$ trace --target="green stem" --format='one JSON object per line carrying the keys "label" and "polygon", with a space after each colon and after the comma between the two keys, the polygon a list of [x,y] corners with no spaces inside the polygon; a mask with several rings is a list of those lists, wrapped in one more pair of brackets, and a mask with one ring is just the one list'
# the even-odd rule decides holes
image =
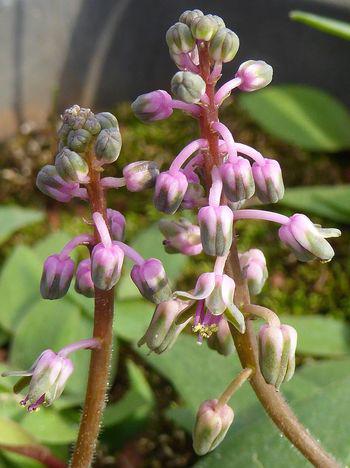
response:
{"label": "green stem", "polygon": [[[114,288],[108,291],[103,291],[95,288],[95,300],[93,337],[101,341],[101,347],[92,351],[90,364],[88,381],[85,402],[77,440],[70,467],[75,468],[87,468],[91,466],[101,425],[102,417],[106,402],[106,394],[108,386],[110,363],[112,351],[113,327],[114,305]],[[100,174],[92,169],[90,172],[90,182],[88,189],[92,212],[100,211],[106,219],[106,210],[104,193],[100,183]],[[98,234],[95,229],[95,242],[99,241]]]}
{"label": "green stem", "polygon": [[[257,343],[251,319],[246,318],[246,332],[242,335],[230,324],[230,328],[238,355],[242,365],[243,369],[249,368],[253,370],[249,380],[253,389],[265,410],[279,429],[302,454],[316,467],[329,468],[335,468],[340,466],[331,455],[326,452],[320,444],[316,441],[299,421],[280,393],[276,391],[275,387],[266,383],[260,371],[258,360]],[[210,64],[207,46],[202,43],[199,47],[200,72],[207,85],[206,91],[209,98],[209,105],[203,109],[200,121],[201,137],[207,139],[209,143],[208,160],[205,165],[207,186],[210,187],[210,174],[212,166],[220,163],[220,155],[218,145],[219,136],[212,129],[211,124],[218,121],[218,111],[214,102],[215,84],[210,83]],[[229,257],[224,272],[234,279],[236,285],[235,296],[235,303],[244,306],[250,305],[250,298],[247,284],[243,277],[239,261],[237,246],[235,237],[232,245]]]}

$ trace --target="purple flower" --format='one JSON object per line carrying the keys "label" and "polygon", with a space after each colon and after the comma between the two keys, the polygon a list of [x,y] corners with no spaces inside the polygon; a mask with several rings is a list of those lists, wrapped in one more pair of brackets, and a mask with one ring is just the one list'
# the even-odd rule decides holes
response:
{"label": "purple flower", "polygon": [[21,401],[21,405],[26,406],[29,402],[28,411],[31,412],[36,410],[42,405],[49,406],[57,399],[61,396],[67,381],[74,369],[73,364],[69,358],[55,353],[52,350],[48,349],[42,353],[29,370],[25,371],[4,372],[1,376],[19,376],[21,378],[14,387],[16,393],[20,391],[29,384],[29,390],[27,396]]}
{"label": "purple flower", "polygon": [[155,186],[156,179],[159,174],[158,166],[155,162],[151,161],[138,161],[127,165],[124,167],[123,172],[127,189],[132,192],[138,192],[151,187]]}
{"label": "purple flower", "polygon": [[249,161],[241,157],[236,158],[238,159],[230,160],[220,166],[220,173],[223,184],[223,189],[227,198],[233,202],[249,199],[254,195],[255,189],[255,185],[251,167]]}
{"label": "purple flower", "polygon": [[202,246],[200,238],[200,230],[198,226],[194,225],[189,221],[184,218],[182,218],[177,221],[171,221],[164,219],[159,222],[159,228],[165,238],[163,242],[165,249],[169,253],[181,253],[189,256],[196,255],[202,252]]}
{"label": "purple flower", "polygon": [[208,255],[215,256],[226,256],[232,244],[232,237],[233,215],[232,210],[227,206],[207,206],[201,208],[198,213],[198,218],[202,243],[204,252]]}
{"label": "purple flower", "polygon": [[242,80],[240,86],[239,84],[239,89],[250,92],[255,91],[267,86],[272,81],[273,73],[273,68],[264,61],[260,60],[256,61],[250,60],[241,64],[236,74],[236,78],[240,78]]}
{"label": "purple flower", "polygon": [[166,119],[173,113],[172,102],[172,98],[166,91],[162,90],[159,90],[140,95],[131,105],[132,109],[134,113],[138,119],[144,122],[149,122]]}
{"label": "purple flower", "polygon": [[102,290],[109,290],[113,288],[120,278],[124,257],[124,252],[115,244],[105,246],[103,243],[98,243],[93,249],[91,256],[91,265],[92,277],[95,287]]}
{"label": "purple flower", "polygon": [[94,285],[91,274],[91,261],[89,257],[88,259],[82,260],[78,265],[76,273],[75,289],[78,293],[90,298],[94,297],[95,292]]}
{"label": "purple flower", "polygon": [[39,190],[46,195],[60,202],[66,203],[70,201],[75,196],[76,192],[79,188],[79,183],[75,182],[67,182],[62,179],[58,174],[55,166],[51,165],[45,165],[39,172],[37,176],[36,183]]}
{"label": "purple flower", "polygon": [[246,252],[239,254],[239,259],[243,274],[248,283],[249,291],[251,295],[256,295],[260,293],[266,281],[268,274],[265,257],[262,251],[258,249],[251,249]]}
{"label": "purple flower", "polygon": [[151,258],[146,260],[141,264],[134,265],[131,271],[131,278],[143,296],[147,299],[157,304],[169,300],[172,294],[168,279],[162,263],[157,259]]}
{"label": "purple flower", "polygon": [[280,165],[276,160],[264,158],[263,162],[257,161],[252,166],[252,170],[258,198],[264,203],[275,203],[284,197],[284,187]]}
{"label": "purple flower", "polygon": [[112,239],[118,241],[122,241],[124,240],[126,223],[125,218],[119,211],[107,208],[107,217],[110,229],[110,234]]}
{"label": "purple flower", "polygon": [[45,260],[40,285],[40,291],[43,298],[52,300],[62,298],[68,291],[74,272],[74,263],[72,259],[68,257],[61,257],[58,253],[50,256]]}
{"label": "purple flower", "polygon": [[333,237],[339,237],[341,234],[340,230],[332,228],[326,229],[312,223],[312,221],[306,216],[302,214],[294,214],[290,219],[288,223],[281,226],[279,230],[279,237],[294,253],[299,260],[304,262],[312,260],[316,258],[324,262],[330,261],[334,255],[334,251],[333,249],[326,239]]}
{"label": "purple flower", "polygon": [[154,196],[154,203],[156,208],[160,211],[169,214],[174,214],[180,206],[186,192],[188,185],[186,175],[179,171],[167,171],[162,173],[157,177]]}

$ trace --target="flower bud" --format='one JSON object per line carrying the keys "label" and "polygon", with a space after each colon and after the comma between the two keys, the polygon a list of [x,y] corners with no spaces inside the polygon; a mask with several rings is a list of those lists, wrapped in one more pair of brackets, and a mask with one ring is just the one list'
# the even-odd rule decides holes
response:
{"label": "flower bud", "polygon": [[212,60],[216,62],[222,62],[226,63],[232,60],[235,56],[239,48],[239,38],[234,32],[227,28],[220,28],[216,33],[210,43],[209,54]]}
{"label": "flower bud", "polygon": [[190,28],[193,21],[195,19],[198,17],[203,17],[204,15],[202,11],[198,9],[193,9],[195,10],[187,10],[185,11],[180,15],[179,22],[184,23]]}
{"label": "flower bud", "polygon": [[88,120],[94,118],[94,115],[91,110],[87,108],[83,108],[78,105],[73,105],[73,106],[65,110],[62,116],[63,126],[66,126],[70,128],[70,130],[77,130],[82,129]]}
{"label": "flower bud", "polygon": [[143,296],[147,299],[157,304],[169,300],[172,294],[168,279],[162,263],[157,259],[151,258],[146,260],[140,265],[134,265],[131,271],[131,278]]}
{"label": "flower bud", "polygon": [[184,209],[192,209],[197,208],[203,206],[207,204],[207,200],[205,197],[205,191],[203,187],[200,183],[193,183],[189,182],[188,187],[184,196],[181,206]]}
{"label": "flower bud", "polygon": [[219,28],[225,28],[226,26],[224,21],[220,16],[216,15],[208,14],[206,16],[213,20],[214,20],[218,27]]}
{"label": "flower bud", "polygon": [[178,71],[173,77],[171,81],[171,89],[174,96],[178,99],[187,103],[198,103],[204,94],[206,89],[206,85],[204,81],[201,76],[191,72],[187,71]]}
{"label": "flower bud", "polygon": [[127,189],[132,192],[138,192],[143,190],[154,186],[158,175],[159,175],[159,169],[157,163],[152,161],[139,161],[126,165],[123,170],[123,175],[125,179]]}
{"label": "flower bud", "polygon": [[214,450],[223,440],[234,419],[234,414],[232,409],[226,404],[222,406],[218,406],[218,399],[204,401],[200,406],[197,415],[195,425],[193,431],[193,447],[196,454],[202,456]]}
{"label": "flower bud", "polygon": [[239,259],[244,278],[247,280],[249,291],[251,295],[256,295],[260,293],[266,281],[268,274],[265,257],[262,251],[258,249],[251,249],[246,252],[239,254]]}
{"label": "flower bud", "polygon": [[225,206],[207,206],[200,209],[198,213],[198,218],[202,243],[204,252],[208,255],[217,256],[223,256],[227,254],[231,246],[232,242],[233,213],[229,207]]}
{"label": "flower bud", "polygon": [[84,183],[88,181],[88,177],[89,169],[88,165],[84,159],[78,154],[73,151],[69,150],[68,148],[64,148],[55,158],[55,166],[58,173],[66,182],[73,182]]}
{"label": "flower bud", "polygon": [[210,41],[213,37],[220,27],[218,17],[214,17],[213,15],[206,15],[204,16],[199,16],[192,21],[191,26],[191,31],[194,38],[198,40]]}
{"label": "flower bud", "polygon": [[260,60],[258,61],[250,60],[241,64],[236,74],[236,78],[240,78],[242,81],[239,87],[242,91],[246,91],[250,92],[258,90],[267,86],[272,81],[273,73],[273,68],[265,62]]}
{"label": "flower bud", "polygon": [[43,298],[52,300],[62,298],[68,291],[74,272],[74,261],[68,257],[62,258],[61,259],[59,254],[55,254],[50,256],[45,260],[40,285],[40,291]]}
{"label": "flower bud", "polygon": [[131,105],[133,111],[136,117],[140,120],[144,122],[149,122],[166,119],[173,113],[172,103],[172,99],[170,95],[165,91],[161,90],[157,90],[152,92],[140,95]]}
{"label": "flower bud", "polygon": [[244,199],[237,202],[232,202],[229,200],[228,199],[227,205],[231,210],[233,213],[238,210],[241,209],[246,201]]}
{"label": "flower bud", "polygon": [[321,228],[320,226],[313,224],[311,220],[306,216],[302,214],[294,214],[290,218],[288,223],[283,225],[279,230],[279,237],[293,252],[296,256],[298,260],[306,262],[316,258],[324,262],[330,261],[334,255],[334,250],[326,239],[332,237],[338,237],[342,234],[340,230],[331,228],[327,229]]}
{"label": "flower bud", "polygon": [[111,238],[116,241],[123,241],[125,236],[125,229],[126,223],[125,218],[119,211],[107,208],[107,217],[109,225]]}
{"label": "flower bud", "polygon": [[171,221],[164,219],[159,222],[159,228],[165,238],[163,242],[166,252],[171,253],[181,253],[190,256],[199,254],[202,250],[202,247],[200,237],[200,230],[198,226],[194,225],[189,221],[184,218],[182,218],[177,221]]}
{"label": "flower bud", "polygon": [[93,283],[98,289],[105,290],[109,290],[113,288],[120,278],[124,257],[124,252],[116,245],[105,246],[101,242],[94,247],[91,256],[91,267]]}
{"label": "flower bud", "polygon": [[78,265],[76,273],[75,289],[78,293],[90,298],[94,297],[95,292],[94,285],[91,274],[91,259],[86,259],[81,261]]}
{"label": "flower bud", "polygon": [[171,300],[160,303],[156,308],[149,326],[145,334],[138,343],[138,347],[146,344],[148,348],[158,354],[160,354],[170,349],[175,342],[178,336],[191,320],[191,316],[181,323],[177,324],[176,321],[180,313],[184,312],[187,308],[191,307],[192,303],[193,302],[187,301],[178,300]]}
{"label": "flower bud", "polygon": [[294,373],[295,367],[295,353],[297,341],[297,333],[294,328],[287,325],[275,326],[266,324],[261,327],[258,337],[259,345],[259,361],[262,374],[267,383],[274,385],[278,388],[283,382],[291,379]]}
{"label": "flower bud", "polygon": [[160,211],[169,214],[174,214],[180,206],[186,192],[188,185],[187,177],[181,171],[173,172],[167,171],[159,174],[156,181],[154,197],[154,203],[156,208]]}
{"label": "flower bud", "polygon": [[42,405],[49,406],[57,399],[61,396],[67,381],[74,369],[72,361],[68,358],[55,353],[51,350],[47,348],[39,357],[30,369],[25,371],[15,371],[2,374],[4,376],[20,376],[21,378],[15,386],[15,392],[19,391],[29,384],[29,388],[28,395],[19,403],[24,407],[29,401],[28,411],[32,412],[36,410]]}
{"label": "flower bud", "polygon": [[111,163],[117,160],[119,156],[121,149],[122,145],[122,141],[120,133],[118,128],[111,127],[113,128],[104,129],[100,132],[96,140],[95,147],[95,152],[96,156],[101,162],[106,163]]}
{"label": "flower bud", "polygon": [[279,164],[276,160],[264,158],[264,162],[254,162],[252,166],[252,171],[255,183],[257,195],[261,202],[266,203],[275,203],[284,197],[284,186],[281,169]]}
{"label": "flower bud", "polygon": [[100,125],[101,129],[106,129],[115,128],[119,130],[119,126],[117,118],[112,114],[108,112],[103,112],[96,114],[96,116],[95,116],[98,121]]}
{"label": "flower bud", "polygon": [[223,184],[223,189],[227,198],[233,202],[249,199],[254,195],[255,189],[255,185],[252,170],[249,161],[241,157],[236,158],[238,159],[230,160],[220,166],[220,173]]}
{"label": "flower bud", "polygon": [[36,184],[39,190],[43,193],[58,201],[65,203],[69,202],[75,195],[75,193],[79,187],[79,183],[69,183],[64,181],[59,175],[55,166],[51,165],[45,165],[39,172],[36,180]]}
{"label": "flower bud", "polygon": [[166,41],[169,48],[171,52],[177,54],[190,52],[195,46],[195,41],[192,35],[189,27],[185,24],[181,22],[178,22],[171,26],[168,30],[166,34]]}
{"label": "flower bud", "polygon": [[78,129],[80,130],[71,130],[68,135],[67,140],[67,145],[70,149],[79,153],[81,153],[85,151],[91,139],[91,135],[87,130],[83,129]]}
{"label": "flower bud", "polygon": [[218,324],[218,328],[217,332],[212,334],[207,341],[209,348],[216,350],[220,354],[226,356],[230,355],[235,351],[235,347],[228,323],[227,322],[226,318],[222,317]]}
{"label": "flower bud", "polygon": [[92,135],[97,135],[101,130],[101,125],[99,121],[95,115],[91,113],[92,115],[89,116],[86,120],[84,124],[83,129],[87,131]]}

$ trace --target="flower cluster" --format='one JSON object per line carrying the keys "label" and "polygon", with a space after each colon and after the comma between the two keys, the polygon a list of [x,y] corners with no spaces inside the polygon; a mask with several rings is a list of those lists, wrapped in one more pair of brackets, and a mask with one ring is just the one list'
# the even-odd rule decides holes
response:
{"label": "flower cluster", "polygon": [[[123,178],[101,177],[105,165],[115,162],[120,154],[122,142],[118,122],[115,116],[107,112],[95,114],[90,110],[75,105],[65,111],[62,117],[62,124],[58,132],[59,142],[54,164],[44,166],[37,175],[37,187],[45,194],[60,202],[67,203],[76,197],[91,204],[93,232],[79,235],[70,240],[59,253],[52,254],[45,260],[40,285],[40,291],[43,298],[53,300],[62,298],[68,291],[74,276],[76,292],[90,298],[95,297],[97,293],[111,290],[119,280],[125,256],[131,259],[134,265],[131,271],[131,278],[143,296],[157,304],[170,299],[172,294],[166,273],[161,262],[154,258],[146,259],[124,242],[126,222],[124,216],[118,211],[105,207],[104,192],[112,188],[117,189],[125,186],[129,191],[136,192],[153,186],[159,173],[157,165],[153,162],[140,161],[127,165],[123,170]],[[29,411],[36,409],[42,404],[50,405],[62,392],[66,381],[74,369],[65,349],[57,354],[50,350],[45,350],[30,370],[25,372],[8,373],[5,375],[18,375],[31,378],[28,396],[23,401],[23,406],[29,401]],[[71,255],[73,250],[80,245],[87,246],[88,256],[76,265]],[[80,348],[74,343],[68,347],[69,352]],[[17,391],[23,388],[21,384],[16,386]]]}
{"label": "flower cluster", "polygon": [[[191,321],[193,332],[198,334],[198,342],[208,339],[208,345],[227,355],[233,348],[230,330],[245,333],[247,319],[252,315],[267,319],[268,324],[263,326],[258,336],[260,347],[260,369],[267,383],[278,386],[292,377],[295,365],[296,332],[292,327],[281,325],[275,313],[259,306],[245,307],[244,303],[237,303],[235,296],[236,282],[227,273],[227,263],[232,245],[236,242],[234,230],[237,221],[244,219],[267,220],[280,224],[279,239],[302,261],[314,260],[329,261],[335,253],[326,238],[340,236],[338,229],[322,229],[303,214],[296,214],[290,217],[266,210],[243,208],[248,199],[251,204],[275,204],[284,197],[284,187],[281,168],[277,160],[266,157],[248,145],[235,141],[230,131],[219,119],[219,107],[235,88],[245,92],[253,92],[265,87],[272,81],[273,68],[262,60],[249,60],[241,64],[228,82],[215,89],[220,78],[223,64],[232,61],[239,49],[239,37],[228,28],[220,17],[195,10],[184,12],[179,19],[165,34],[170,55],[179,70],[171,80],[172,97],[166,90],[158,90],[141,95],[132,104],[133,111],[140,120],[147,123],[168,118],[178,108],[199,121],[201,136],[187,145],[172,161],[169,168],[157,175],[154,193],[154,204],[159,211],[171,215],[181,210],[194,210],[197,216],[198,226],[184,218],[172,220],[165,219],[160,222],[160,228],[165,238],[164,244],[167,252],[196,255],[202,252],[214,259],[212,271],[200,273],[192,291],[175,291],[173,299],[158,306],[149,328],[139,344],[146,343],[151,350],[161,352],[169,348],[183,328]],[[199,455],[213,449],[222,439],[233,419],[230,411],[217,408],[215,400],[203,403],[199,411],[194,437],[194,448]],[[255,248],[239,254],[241,273],[246,280],[251,295],[259,294],[269,276],[263,252]]]}

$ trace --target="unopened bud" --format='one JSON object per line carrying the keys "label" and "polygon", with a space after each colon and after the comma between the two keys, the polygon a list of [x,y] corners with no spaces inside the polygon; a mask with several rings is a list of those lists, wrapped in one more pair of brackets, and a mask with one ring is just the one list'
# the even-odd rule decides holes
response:
{"label": "unopened bud", "polygon": [[68,149],[69,148],[65,148],[55,157],[55,166],[59,175],[67,182],[75,182],[84,183],[88,181],[88,177],[89,169],[88,165],[84,159],[80,155],[75,152]]}
{"label": "unopened bud", "polygon": [[205,197],[205,191],[203,186],[199,183],[192,183],[190,182],[187,189],[182,202],[180,206],[184,209],[192,209],[197,208],[203,206],[207,204],[207,200]]}
{"label": "unopened bud", "polygon": [[235,56],[239,48],[239,38],[234,32],[227,28],[220,28],[216,33],[210,43],[209,54],[212,60],[216,62],[223,62],[225,63],[231,61]]}
{"label": "unopened bud", "polygon": [[167,275],[162,264],[158,259],[151,258],[146,260],[140,265],[134,265],[131,271],[131,278],[143,296],[147,299],[157,304],[169,300],[172,294]]}
{"label": "unopened bud", "polygon": [[43,193],[58,201],[65,203],[69,202],[73,198],[75,193],[79,187],[79,183],[69,183],[64,181],[59,175],[55,166],[51,165],[45,165],[39,172],[36,180],[36,184],[39,190]]}
{"label": "unopened bud", "polygon": [[266,281],[268,274],[265,257],[262,251],[258,249],[251,249],[246,252],[239,254],[239,259],[244,278],[247,280],[249,291],[251,295],[256,295],[260,293]]}
{"label": "unopened bud", "polygon": [[87,130],[83,129],[78,129],[80,130],[71,130],[68,135],[67,140],[67,145],[70,149],[79,153],[81,153],[85,151],[91,139],[91,135]]}
{"label": "unopened bud", "polygon": [[123,175],[125,179],[126,187],[129,191],[134,192],[138,192],[143,190],[154,186],[158,175],[159,175],[159,169],[157,163],[152,161],[139,161],[126,165],[123,170]]}
{"label": "unopened bud", "polygon": [[61,259],[59,254],[55,254],[50,256],[45,260],[40,285],[40,293],[43,298],[53,300],[62,298],[68,291],[74,272],[74,261],[68,257],[62,258]]}
{"label": "unopened bud", "polygon": [[191,24],[191,31],[194,38],[198,40],[209,41],[211,40],[220,27],[218,19],[212,15],[203,15],[205,16],[200,16],[194,19]]}
{"label": "unopened bud", "polygon": [[198,218],[203,248],[204,252],[208,255],[215,256],[223,256],[227,254],[231,246],[232,242],[233,213],[229,207],[225,206],[207,206],[201,208],[198,213]]}
{"label": "unopened bud", "polygon": [[140,95],[131,105],[133,111],[136,117],[140,120],[144,122],[149,122],[166,119],[173,113],[172,103],[172,99],[170,95],[164,90],[159,90]]}
{"label": "unopened bud", "polygon": [[112,127],[107,129],[103,129],[99,134],[96,140],[95,147],[95,152],[96,156],[101,162],[106,163],[111,163],[117,160],[121,151],[122,143],[121,135],[118,128]]}
{"label": "unopened bud", "polygon": [[226,318],[222,317],[218,324],[218,330],[209,337],[207,341],[208,345],[211,349],[216,350],[220,354],[226,356],[232,354],[235,350],[235,348],[231,332],[228,324]]}
{"label": "unopened bud", "polygon": [[266,203],[275,203],[282,199],[284,195],[284,186],[281,169],[279,164],[276,160],[264,158],[263,162],[257,161],[252,164],[252,171],[255,183],[256,191],[257,195],[261,202]]}
{"label": "unopened bud", "polygon": [[233,202],[249,199],[254,195],[255,189],[255,185],[252,170],[249,161],[241,157],[236,158],[238,159],[230,160],[220,166],[220,173],[223,184],[223,189],[227,198]]}
{"label": "unopened bud", "polygon": [[81,261],[78,265],[76,273],[75,289],[78,293],[90,298],[94,297],[95,292],[94,285],[91,274],[91,259],[86,259]]}
{"label": "unopened bud", "polygon": [[166,41],[171,52],[177,54],[190,52],[195,46],[195,41],[192,35],[189,27],[185,24],[181,22],[178,22],[171,26],[168,30],[166,34]]}
{"label": "unopened bud", "polygon": [[92,277],[94,284],[98,289],[105,290],[109,290],[113,288],[120,278],[122,266],[124,258],[124,252],[116,245],[104,246],[102,243],[98,243],[93,249],[91,257],[91,265]]}
{"label": "unopened bud", "polygon": [[119,131],[119,126],[117,118],[112,114],[108,112],[103,112],[96,114],[96,116],[95,116],[99,123],[101,128],[102,129],[117,128]]}
{"label": "unopened bud", "polygon": [[201,253],[202,247],[200,236],[200,230],[198,226],[194,225],[189,221],[183,218],[182,218],[177,221],[171,221],[164,219],[159,222],[159,228],[165,238],[164,244],[166,252],[171,253],[181,253],[189,256]]}
{"label": "unopened bud", "polygon": [[177,324],[176,320],[180,313],[184,312],[187,308],[191,307],[192,303],[193,302],[187,301],[178,300],[171,300],[160,303],[156,308],[149,326],[145,334],[138,343],[139,346],[146,344],[149,349],[155,353],[160,354],[168,350],[172,347],[180,333],[185,328],[192,318],[191,316],[181,323]]}
{"label": "unopened bud", "polygon": [[193,9],[195,10],[187,10],[182,13],[179,18],[179,22],[184,23],[190,28],[194,19],[204,16],[203,12],[202,11],[198,9]]}
{"label": "unopened bud", "polygon": [[178,71],[173,77],[171,81],[171,88],[172,92],[176,98],[187,103],[197,103],[200,101],[206,90],[206,84],[201,76],[191,72],[187,71]]}
{"label": "unopened bud", "polygon": [[242,91],[246,91],[250,92],[258,90],[267,86],[272,80],[273,75],[273,71],[272,67],[265,62],[260,60],[258,61],[250,60],[241,64],[236,74],[236,78],[240,78],[242,81],[239,87]]}
{"label": "unopened bud", "polygon": [[207,400],[200,405],[197,415],[195,425],[193,431],[193,447],[196,454],[202,456],[214,450],[223,440],[234,419],[234,414],[232,409],[227,404],[220,406],[218,404],[218,400]]}
{"label": "unopened bud", "polygon": [[110,229],[109,228],[110,234],[112,239],[116,241],[123,241],[125,236],[125,231],[126,223],[125,218],[119,211],[111,209],[107,209],[107,217]]}
{"label": "unopened bud", "polygon": [[180,206],[186,192],[188,185],[187,177],[181,171],[173,172],[167,171],[159,174],[156,181],[154,197],[154,203],[156,208],[160,211],[169,214],[174,214]]}
{"label": "unopened bud", "polygon": [[295,214],[289,218],[289,222],[283,225],[279,230],[279,237],[294,253],[299,261],[309,261],[316,258],[324,262],[330,261],[334,255],[334,250],[326,239],[333,237],[338,237],[342,234],[340,230],[331,228],[326,229],[312,223],[312,221],[306,216],[302,214]]}
{"label": "unopened bud", "polygon": [[262,326],[259,332],[259,357],[260,369],[263,376],[267,383],[274,385],[277,389],[283,382],[291,379],[294,373],[295,367],[295,353],[297,342],[297,333],[294,328],[287,325],[275,326],[265,324]]}

